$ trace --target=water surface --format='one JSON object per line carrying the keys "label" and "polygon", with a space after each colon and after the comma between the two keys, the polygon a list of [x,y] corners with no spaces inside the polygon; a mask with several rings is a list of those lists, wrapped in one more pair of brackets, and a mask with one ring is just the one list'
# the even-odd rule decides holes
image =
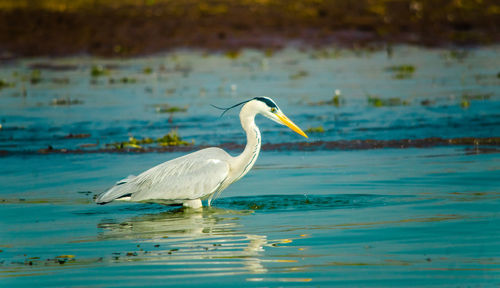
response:
{"label": "water surface", "polygon": [[[44,154],[37,151],[48,146],[61,149],[90,151],[129,137],[160,137],[175,127],[183,138],[200,146],[245,142],[235,112],[223,117],[207,104],[229,105],[256,95],[272,96],[288,116],[305,129],[322,125],[324,133],[311,133],[311,141],[421,139],[426,137],[499,137],[498,64],[498,48],[471,49],[464,59],[447,58],[449,51],[399,47],[390,58],[384,51],[355,53],[341,50],[336,57],[318,58],[314,51],[286,50],[271,57],[249,50],[236,59],[187,51],[141,59],[111,60],[85,58],[51,59],[51,63],[77,66],[70,69],[41,69],[42,81],[34,84],[28,78],[35,63],[46,63],[48,59],[21,60],[0,67],[0,75],[16,86],[1,89],[0,176],[0,286],[105,287],[148,286],[191,286],[306,287],[315,286],[390,287],[497,287],[500,283],[500,198],[498,144],[400,149],[347,149],[303,151],[294,149],[264,150],[251,173],[222,193],[211,208],[196,211],[151,204],[115,203],[98,207],[92,198],[126,175],[136,174],[162,162],[185,154],[181,150],[167,153],[91,153]],[[266,120],[258,119],[265,143],[299,142],[298,136]],[[408,79],[395,79],[388,65],[415,64],[416,72]],[[187,112],[173,114],[157,113],[154,105],[164,103],[188,108]],[[377,106],[367,100],[369,94],[385,99],[396,98],[405,103]],[[95,64],[111,66],[109,76],[91,77],[90,68]],[[82,102],[74,105],[53,105],[53,99],[64,97]],[[339,105],[319,105],[331,99],[338,88],[342,97]],[[135,83],[109,82],[122,77],[134,77]],[[143,67],[153,67],[153,74],[144,74]],[[87,133],[84,138],[66,136]],[[53,81],[65,77],[70,83]]]}

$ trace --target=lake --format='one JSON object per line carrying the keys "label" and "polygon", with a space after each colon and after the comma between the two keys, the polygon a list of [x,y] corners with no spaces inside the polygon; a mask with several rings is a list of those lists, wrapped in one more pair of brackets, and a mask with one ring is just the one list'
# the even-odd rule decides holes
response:
{"label": "lake", "polygon": [[[0,72],[0,208],[0,283],[2,287],[117,287],[136,286],[315,287],[339,286],[344,287],[496,287],[500,285],[500,143],[500,107],[499,46],[462,50],[398,46],[388,50],[300,49],[289,48],[271,54],[247,49],[238,54],[210,53],[185,50],[135,59],[103,59],[88,57],[18,59],[0,64]],[[220,111],[209,105],[228,106],[259,95],[271,96],[288,116],[310,134],[308,140],[260,116],[256,121],[261,129],[264,147],[254,168],[248,175],[225,190],[212,206],[201,211],[152,204],[116,203],[99,206],[92,199],[126,175],[136,174],[162,162],[206,146],[222,145],[233,155],[240,153],[245,140],[235,110],[220,117]],[[190,146],[166,148],[154,141],[173,130]],[[131,146],[131,139],[152,138],[154,143]]]}

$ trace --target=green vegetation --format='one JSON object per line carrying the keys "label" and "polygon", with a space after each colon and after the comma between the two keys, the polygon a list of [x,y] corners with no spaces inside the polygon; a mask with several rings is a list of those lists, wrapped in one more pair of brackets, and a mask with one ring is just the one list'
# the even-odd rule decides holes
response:
{"label": "green vegetation", "polygon": [[146,74],[152,74],[153,70],[151,67],[144,67],[143,69],[143,73]]}
{"label": "green vegetation", "polygon": [[464,50],[455,49],[448,51],[446,54],[445,52],[443,56],[445,59],[456,60],[461,62],[470,55],[468,50]]}
{"label": "green vegetation", "polygon": [[341,100],[340,95],[334,95],[332,99],[330,101],[331,104],[337,107],[339,107],[341,102]]}
{"label": "green vegetation", "polygon": [[65,85],[70,83],[70,79],[66,77],[62,77],[64,78],[52,78],[52,83],[61,85]]}
{"label": "green vegetation", "polygon": [[186,112],[188,109],[188,107],[184,107],[172,106],[168,104],[156,104],[155,107],[157,113],[173,113]]}
{"label": "green vegetation", "polygon": [[231,50],[233,51],[228,51],[225,53],[226,57],[227,57],[234,60],[240,57],[241,56],[241,52],[237,50]]}
{"label": "green vegetation", "polygon": [[310,73],[304,70],[301,70],[295,73],[290,75],[289,78],[293,80],[299,79],[305,77],[307,77],[309,74]]}
{"label": "green vegetation", "polygon": [[194,144],[185,141],[181,139],[176,130],[171,130],[169,133],[157,139],[153,139],[148,137],[140,139],[135,138],[131,136],[128,141],[111,143],[112,144],[106,144],[106,147],[110,148],[119,149],[133,148],[136,149],[143,149],[142,145],[146,145],[155,144],[155,143],[159,146],[165,147],[170,146],[188,146]]}
{"label": "green vegetation", "polygon": [[316,49],[311,52],[310,57],[312,59],[332,59],[339,58],[341,55],[341,50],[337,49],[332,50],[326,49]]}
{"label": "green vegetation", "polygon": [[132,84],[137,82],[137,80],[136,79],[131,77],[126,77],[126,76],[119,79],[109,78],[108,83],[109,81],[109,84],[119,83],[126,84]]}
{"label": "green vegetation", "polygon": [[157,139],[156,142],[161,146],[184,146],[191,145],[191,143],[186,142],[181,139],[177,132],[177,130],[172,130],[172,131],[162,137]]}
{"label": "green vegetation", "polygon": [[7,80],[1,79],[0,80],[0,90],[4,88],[14,87],[15,85],[14,83],[6,81]]}
{"label": "green vegetation", "polygon": [[269,58],[273,56],[275,52],[273,49],[269,48],[267,48],[266,50],[265,48],[264,55]]}
{"label": "green vegetation", "polygon": [[402,100],[399,98],[389,98],[385,99],[375,95],[368,95],[367,100],[367,101],[370,106],[377,107],[385,107],[398,106],[402,106],[409,105],[409,102],[406,100]]}
{"label": "green vegetation", "polygon": [[429,99],[425,99],[423,100],[419,103],[423,106],[431,106],[435,104],[435,101]]}
{"label": "green vegetation", "polygon": [[416,70],[415,66],[407,64],[405,65],[390,66],[385,69],[388,71],[393,72],[393,78],[398,79],[407,79],[412,77]]}
{"label": "green vegetation", "polygon": [[66,97],[62,98],[54,98],[51,103],[51,105],[56,106],[65,106],[74,105],[83,104],[83,101],[76,99],[70,99],[69,97]]}
{"label": "green vegetation", "polygon": [[93,77],[97,77],[106,76],[110,74],[110,70],[103,67],[104,66],[98,65],[93,65],[91,68],[91,76]]}
{"label": "green vegetation", "polygon": [[30,78],[30,83],[33,84],[37,84],[37,83],[41,82],[42,78],[41,75],[41,71],[37,69],[35,69],[31,71]]}
{"label": "green vegetation", "polygon": [[475,93],[477,94],[471,93],[466,92],[462,94],[462,100],[468,100],[466,101],[475,100],[485,100],[490,99],[493,94],[494,93]]}
{"label": "green vegetation", "polygon": [[460,106],[465,109],[470,107],[470,102],[469,100],[465,100],[465,99],[461,101]]}
{"label": "green vegetation", "polygon": [[313,127],[306,129],[305,133],[324,133],[325,131],[323,127],[321,126],[316,126],[318,127]]}
{"label": "green vegetation", "polygon": [[345,101],[343,97],[338,94],[335,94],[330,100],[326,101],[322,101],[314,103],[309,104],[311,105],[315,105],[319,106],[326,105],[332,105],[338,107],[340,107]]}

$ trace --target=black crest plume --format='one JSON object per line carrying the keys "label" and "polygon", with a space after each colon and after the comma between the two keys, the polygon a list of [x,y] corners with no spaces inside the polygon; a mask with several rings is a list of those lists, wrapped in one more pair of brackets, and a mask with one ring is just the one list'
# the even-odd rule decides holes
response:
{"label": "black crest plume", "polygon": [[254,99],[250,99],[245,101],[244,101],[234,105],[226,108],[222,107],[219,107],[215,105],[211,104],[210,105],[215,108],[217,109],[224,110],[220,116],[221,117],[228,111],[233,108],[237,107],[250,101]]}

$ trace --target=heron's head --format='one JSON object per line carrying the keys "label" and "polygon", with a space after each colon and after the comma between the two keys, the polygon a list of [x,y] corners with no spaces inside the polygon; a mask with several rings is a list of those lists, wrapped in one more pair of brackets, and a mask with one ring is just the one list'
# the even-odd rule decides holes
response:
{"label": "heron's head", "polygon": [[255,97],[251,102],[255,101],[258,108],[258,113],[275,122],[288,127],[297,133],[307,138],[309,137],[294,123],[284,114],[273,100],[267,97]]}
{"label": "heron's head", "polygon": [[254,113],[258,113],[275,122],[288,127],[297,133],[307,138],[309,137],[294,123],[283,113],[277,105],[271,98],[265,97],[255,97],[255,98],[239,103],[228,108],[222,108],[212,105],[217,108],[224,110],[223,114],[230,109],[236,107],[240,105],[245,104],[242,110],[246,109],[250,109]]}

